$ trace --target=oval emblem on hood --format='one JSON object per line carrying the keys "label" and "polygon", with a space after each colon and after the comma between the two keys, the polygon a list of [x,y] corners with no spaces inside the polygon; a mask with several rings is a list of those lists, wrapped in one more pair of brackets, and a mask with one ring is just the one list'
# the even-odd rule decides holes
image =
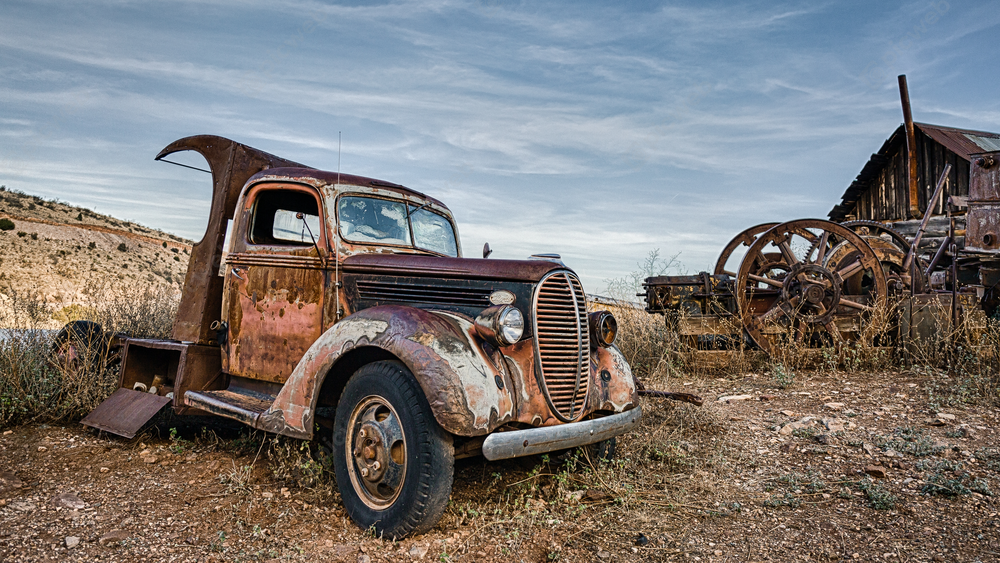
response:
{"label": "oval emblem on hood", "polygon": [[494,305],[506,305],[514,303],[515,299],[515,295],[511,292],[506,290],[499,290],[492,293],[489,298],[490,302]]}

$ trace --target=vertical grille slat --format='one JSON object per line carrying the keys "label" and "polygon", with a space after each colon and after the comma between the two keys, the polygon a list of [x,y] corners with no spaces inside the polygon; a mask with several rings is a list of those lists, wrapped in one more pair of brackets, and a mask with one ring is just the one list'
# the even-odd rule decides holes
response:
{"label": "vertical grille slat", "polygon": [[543,279],[536,290],[534,308],[535,342],[539,356],[540,383],[553,410],[564,420],[573,420],[579,417],[589,388],[589,360],[590,348],[585,295],[581,284],[574,274],[567,272],[556,272]]}

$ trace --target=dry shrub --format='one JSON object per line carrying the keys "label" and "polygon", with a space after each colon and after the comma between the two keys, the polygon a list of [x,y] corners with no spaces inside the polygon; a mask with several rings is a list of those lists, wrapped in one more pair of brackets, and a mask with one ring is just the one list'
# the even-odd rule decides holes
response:
{"label": "dry shrub", "polygon": [[274,436],[267,440],[267,456],[272,475],[276,480],[299,488],[312,489],[322,493],[332,493],[335,487],[332,457],[316,442],[304,441],[281,436]]}
{"label": "dry shrub", "polygon": [[89,316],[83,317],[101,325],[106,331],[126,334],[131,337],[142,338],[169,338],[179,302],[180,292],[172,287],[150,283],[136,283],[128,285],[113,284],[106,281],[91,280],[83,287],[86,298],[84,307]]}
{"label": "dry shrub", "polygon": [[663,321],[662,316],[649,314],[631,303],[623,302],[617,304],[591,303],[589,309],[594,310],[608,310],[614,315],[618,325],[618,334],[614,343],[624,356],[634,373],[645,381],[647,379],[665,382],[670,375],[677,373],[680,364],[679,343],[676,332],[670,331]]}
{"label": "dry shrub", "polygon": [[[980,309],[972,309],[964,312],[959,318],[959,322],[953,327],[948,323],[942,323],[943,329],[931,332],[931,338],[913,339],[900,347],[900,363],[919,373],[924,373],[936,376],[931,391],[933,402],[948,404],[972,403],[984,401],[993,405],[1000,401],[1000,319],[987,319]],[[949,308],[938,313],[948,319],[951,313]]]}
{"label": "dry shrub", "polygon": [[[667,389],[667,376],[694,377],[708,375],[734,376],[749,372],[768,372],[782,389],[793,385],[797,373],[817,371],[863,373],[899,370],[914,366],[939,370],[951,377],[952,396],[964,402],[983,399],[994,401],[1000,399],[1000,321],[987,319],[979,308],[966,302],[957,326],[951,327],[951,306],[945,299],[932,314],[939,322],[926,339],[912,338],[900,332],[904,329],[905,297],[898,296],[858,317],[846,340],[835,346],[825,330],[820,329],[806,339],[806,344],[797,344],[791,329],[771,335],[778,344],[770,356],[756,349],[744,335],[742,324],[738,316],[699,317],[682,310],[664,315],[646,313],[641,306],[625,299],[589,303],[590,310],[610,310],[618,320],[619,330],[616,346],[622,351],[636,375],[652,388]],[[609,292],[619,296],[632,293],[642,272],[636,272],[629,277],[609,282]],[[644,268],[658,258],[651,254]],[[706,307],[722,310],[717,304],[709,303]],[[699,332],[711,333],[700,336],[691,335]]]}
{"label": "dry shrub", "polygon": [[50,331],[41,328],[48,319],[50,312],[44,301],[37,292],[24,292],[7,286],[0,295],[0,331],[0,427],[6,426],[15,421],[32,416],[36,413],[51,410],[58,405],[62,386],[58,373],[49,362],[51,343]]}
{"label": "dry shrub", "polygon": [[[38,292],[23,292],[8,286],[0,292],[0,387],[0,426],[33,421],[71,420],[83,416],[97,406],[117,387],[118,375],[115,350],[111,345],[111,336],[117,332],[139,337],[168,337],[179,297],[176,293],[164,293],[162,286],[142,285],[121,286],[93,283],[87,286],[87,303],[73,312],[85,311],[89,320],[98,322],[106,333],[68,334],[45,328],[50,321],[53,312]],[[75,349],[72,356],[54,354],[57,341],[71,343]]]}

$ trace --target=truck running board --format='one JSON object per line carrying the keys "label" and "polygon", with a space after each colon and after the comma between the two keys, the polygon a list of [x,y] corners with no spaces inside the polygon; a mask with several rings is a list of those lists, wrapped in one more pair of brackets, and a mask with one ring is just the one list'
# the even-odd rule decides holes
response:
{"label": "truck running board", "polygon": [[273,400],[265,399],[260,397],[229,390],[216,390],[214,391],[189,391],[185,393],[184,400],[186,405],[200,409],[216,415],[237,420],[255,428],[258,417],[266,411],[272,405]]}

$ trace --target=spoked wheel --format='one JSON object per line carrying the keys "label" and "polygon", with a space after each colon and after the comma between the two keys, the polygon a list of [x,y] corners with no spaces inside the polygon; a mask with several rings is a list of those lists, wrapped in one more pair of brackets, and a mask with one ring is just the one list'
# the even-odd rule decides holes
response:
{"label": "spoked wheel", "polygon": [[412,533],[423,533],[432,528],[442,515],[449,499],[453,480],[454,450],[451,436],[438,425],[420,387],[407,368],[398,362],[381,361],[363,366],[348,380],[336,410],[334,430],[334,462],[337,482],[346,511],[360,527],[373,530],[380,536],[397,539]]}
{"label": "spoked wheel", "polygon": [[[840,345],[848,332],[858,332],[858,328],[867,321],[868,315],[884,306],[887,290],[886,277],[876,254],[863,238],[847,228],[827,221],[805,219],[780,224],[760,235],[747,252],[740,266],[734,288],[743,325],[749,336],[765,351],[773,353],[781,342],[790,341],[800,345],[821,344]],[[766,262],[769,254],[779,254],[788,272],[779,279],[759,275],[759,265]]]}
{"label": "spoked wheel", "polygon": [[922,293],[927,285],[926,277],[923,265],[918,260],[915,279],[909,271],[905,271],[904,266],[905,257],[911,245],[903,235],[891,228],[876,221],[866,220],[854,220],[841,223],[841,225],[850,229],[864,239],[878,256],[886,275],[889,291],[902,291],[909,290],[912,283],[915,293]]}

